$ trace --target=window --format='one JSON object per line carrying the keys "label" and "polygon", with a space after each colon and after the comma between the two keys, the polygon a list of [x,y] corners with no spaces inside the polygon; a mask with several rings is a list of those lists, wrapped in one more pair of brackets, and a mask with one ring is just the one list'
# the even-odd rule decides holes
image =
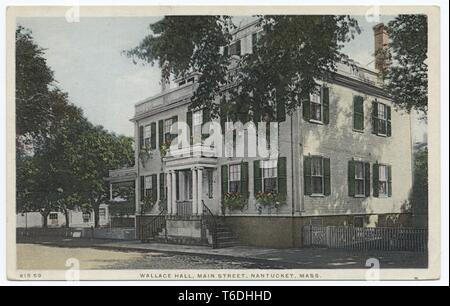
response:
{"label": "window", "polygon": [[364,227],[364,218],[359,216],[358,217],[354,217],[353,223],[355,228],[356,227],[360,228]]}
{"label": "window", "polygon": [[385,104],[379,103],[378,104],[378,134],[381,135],[387,135],[387,121],[388,123],[387,116],[387,108]]}
{"label": "window", "polygon": [[241,191],[241,168],[240,164],[236,164],[238,165],[230,165],[229,170],[229,192],[232,193],[240,193]]}
{"label": "window", "polygon": [[277,164],[273,161],[266,161],[261,163],[262,171],[263,191],[266,193],[277,193],[278,188],[277,187],[277,181],[278,173]]}
{"label": "window", "polygon": [[312,184],[312,194],[323,194],[323,161],[322,157],[312,157],[312,162],[311,166],[312,166],[311,170]]}
{"label": "window", "polygon": [[311,112],[310,116],[311,120],[313,120],[321,122],[322,120],[322,108],[321,99],[320,95],[314,94],[311,97]]}
{"label": "window", "polygon": [[237,40],[237,41],[231,44],[229,48],[225,48],[225,50],[228,50],[228,54],[231,56],[235,55],[240,56],[241,54],[241,40]]}
{"label": "window", "polygon": [[104,208],[100,208],[99,211],[99,215],[100,219],[104,220],[105,218],[106,220],[106,209]]}
{"label": "window", "polygon": [[153,187],[153,177],[151,176],[147,176],[145,177],[144,188],[144,196],[147,197],[151,197],[153,194],[152,185]]}
{"label": "window", "polygon": [[49,217],[51,225],[57,225],[58,223],[58,214],[56,213],[50,213]]}
{"label": "window", "polygon": [[355,196],[365,196],[365,173],[364,162],[355,162]]}
{"label": "window", "polygon": [[173,122],[173,118],[169,118],[171,119],[166,119],[164,123],[164,138],[165,142],[167,142],[171,140],[171,129]]}
{"label": "window", "polygon": [[151,138],[151,125],[146,125],[144,128],[144,146],[148,148],[150,148]]}
{"label": "window", "polygon": [[91,214],[88,212],[83,212],[82,216],[83,220],[84,223],[88,223],[90,222]]}
{"label": "window", "polygon": [[208,198],[212,199],[213,197],[213,170],[209,169],[208,169],[206,173],[207,173],[208,192]]}
{"label": "window", "polygon": [[196,144],[200,142],[201,137],[202,133],[203,113],[201,110],[193,113],[193,119],[192,117],[193,125],[191,138],[192,136],[195,144]]}
{"label": "window", "polygon": [[388,194],[388,167],[385,165],[379,165],[378,170],[379,168],[379,174],[378,191],[379,195],[382,195],[387,196]]}

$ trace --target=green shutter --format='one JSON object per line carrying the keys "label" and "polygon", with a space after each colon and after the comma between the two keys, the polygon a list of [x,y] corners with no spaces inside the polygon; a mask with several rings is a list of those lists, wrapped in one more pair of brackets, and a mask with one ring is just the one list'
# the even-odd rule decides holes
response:
{"label": "green shutter", "polygon": [[378,162],[373,165],[373,175],[372,173],[373,181],[373,196],[375,197],[379,197],[379,166]]}
{"label": "green shutter", "polygon": [[144,128],[145,127],[141,126],[139,128],[139,149],[142,149],[144,146]]}
{"label": "green shutter", "polygon": [[389,106],[387,106],[387,136],[391,137],[390,136],[392,135],[391,118],[391,107]]}
{"label": "green shutter", "polygon": [[304,194],[307,195],[311,195],[312,193],[312,187],[311,168],[311,157],[309,156],[304,156],[303,166],[304,178]]}
{"label": "green shutter", "polygon": [[310,121],[311,116],[310,111],[310,102],[309,98],[302,101],[303,103],[303,116],[304,120],[309,121]]}
{"label": "green shutter", "polygon": [[285,101],[279,101],[277,104],[277,120],[278,122],[282,122],[286,121],[286,108]]}
{"label": "green shutter", "polygon": [[287,160],[286,157],[280,157],[278,160],[277,168],[278,174],[278,194],[280,195],[281,199],[285,201],[287,198],[287,168],[286,164]]}
{"label": "green shutter", "polygon": [[157,174],[153,174],[152,177],[152,198],[155,202],[157,199],[157,194],[158,190],[157,183]]}
{"label": "green shutter", "polygon": [[186,117],[187,125],[189,129],[188,133],[189,137],[189,142],[192,146],[193,142],[193,115],[192,111],[188,111],[186,115]]}
{"label": "green shutter", "polygon": [[159,146],[161,147],[164,143],[164,122],[163,120],[159,120],[158,125],[159,141]]}
{"label": "green shutter", "polygon": [[365,176],[365,196],[368,197],[370,196],[370,164],[369,162],[365,162],[364,164]]}
{"label": "green shutter", "polygon": [[378,134],[378,103],[375,101],[373,101],[372,104],[372,133],[374,134]]}
{"label": "green shutter", "polygon": [[[206,126],[207,128],[211,125],[209,124],[211,120],[211,115],[209,110],[205,108],[205,109],[202,110],[202,126],[206,124],[207,124]],[[210,134],[208,133],[203,133],[203,130],[202,133],[201,131],[203,140],[209,137]]]}
{"label": "green shutter", "polygon": [[353,128],[360,131],[364,130],[364,104],[363,97],[359,96],[354,96],[353,101]]}
{"label": "green shutter", "polygon": [[151,149],[156,149],[156,122],[152,122],[154,123],[151,123]]}
{"label": "green shutter", "polygon": [[248,172],[248,162],[242,162],[241,165],[241,192],[243,196],[247,198],[249,197],[248,180],[249,173]]}
{"label": "green shutter", "polygon": [[322,97],[323,116],[323,122],[324,124],[328,124],[329,122],[330,111],[329,110],[329,88],[325,86],[323,87],[322,88],[322,92],[321,99]]}
{"label": "green shutter", "polygon": [[166,199],[165,190],[165,175],[164,173],[160,173],[159,188],[160,186],[159,192],[160,196],[160,200],[165,199]]}
{"label": "green shutter", "polygon": [[348,162],[348,195],[352,197],[356,196],[355,195],[355,163],[354,159],[353,159]]}
{"label": "green shutter", "polygon": [[227,192],[228,194],[228,166],[226,165],[222,165],[221,170],[222,195],[223,197]]}
{"label": "green shutter", "polygon": [[145,195],[145,191],[144,186],[145,188],[144,184],[145,186],[145,180],[144,176],[140,176],[140,201],[143,201]]}
{"label": "green shutter", "polygon": [[391,197],[392,195],[392,168],[391,166],[387,166],[388,174],[388,196]]}
{"label": "green shutter", "polygon": [[260,161],[254,161],[253,165],[254,169],[253,168],[254,174],[254,195],[256,196],[257,194],[262,192],[262,175],[260,165]]}
{"label": "green shutter", "polygon": [[331,194],[331,170],[330,159],[328,158],[323,158],[324,177],[324,195],[327,196]]}

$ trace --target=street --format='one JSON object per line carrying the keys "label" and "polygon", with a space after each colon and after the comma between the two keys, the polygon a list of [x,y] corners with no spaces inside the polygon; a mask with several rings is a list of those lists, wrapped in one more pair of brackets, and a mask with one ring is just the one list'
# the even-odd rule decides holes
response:
{"label": "street", "polygon": [[307,248],[297,249],[270,249],[240,246],[231,248],[213,249],[208,247],[186,246],[163,244],[143,244],[139,242],[90,240],[86,239],[42,239],[22,239],[17,245],[17,268],[33,270],[66,269],[66,260],[74,258],[80,262],[80,269],[361,269],[365,269],[367,260],[373,258],[379,260],[381,268],[389,269],[394,268],[426,268],[428,264],[426,253],[401,252],[382,252],[378,251],[364,252],[341,250]]}

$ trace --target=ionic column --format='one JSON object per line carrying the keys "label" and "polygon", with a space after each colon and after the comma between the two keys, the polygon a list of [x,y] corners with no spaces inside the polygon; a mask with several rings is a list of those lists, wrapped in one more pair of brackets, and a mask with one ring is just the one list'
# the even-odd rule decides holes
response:
{"label": "ionic column", "polygon": [[172,179],[171,181],[172,173],[170,172],[166,174],[167,190],[167,213],[168,215],[172,215]]}
{"label": "ionic column", "polygon": [[174,171],[173,170],[171,179],[172,181],[172,214],[175,215],[177,214],[176,195],[176,189],[177,184],[176,177],[176,172]]}
{"label": "ionic column", "polygon": [[202,215],[203,213],[203,205],[202,201],[203,195],[203,168],[198,168],[197,171],[197,179],[198,183],[197,190],[197,199],[198,197],[197,204],[197,213],[198,215]]}
{"label": "ionic column", "polygon": [[197,215],[198,209],[198,200],[197,187],[197,172],[196,168],[192,168],[191,171],[192,169],[192,215]]}

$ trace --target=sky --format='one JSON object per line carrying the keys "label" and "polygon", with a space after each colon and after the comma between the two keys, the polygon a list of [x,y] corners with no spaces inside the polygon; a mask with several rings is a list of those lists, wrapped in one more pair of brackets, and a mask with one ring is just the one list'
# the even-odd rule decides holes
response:
{"label": "sky", "polygon": [[[156,22],[161,17],[122,17],[80,18],[79,22],[67,22],[65,18],[19,18],[17,23],[31,30],[36,43],[46,50],[45,55],[48,64],[54,72],[59,87],[68,93],[70,101],[83,109],[85,115],[90,121],[118,134],[133,136],[134,128],[130,120],[134,113],[134,104],[160,92],[160,72],[159,67],[141,64],[135,64],[121,52],[137,46],[142,39],[150,33],[149,24]],[[354,40],[346,44],[343,51],[362,66],[373,69],[373,57],[374,47],[372,26],[380,22],[386,23],[395,16],[382,16],[378,19],[370,20],[364,16],[354,16],[358,21],[362,31]],[[415,141],[421,141],[426,131],[426,125],[418,120],[414,120],[413,131]],[[244,24],[251,17],[235,17],[235,24]]]}

